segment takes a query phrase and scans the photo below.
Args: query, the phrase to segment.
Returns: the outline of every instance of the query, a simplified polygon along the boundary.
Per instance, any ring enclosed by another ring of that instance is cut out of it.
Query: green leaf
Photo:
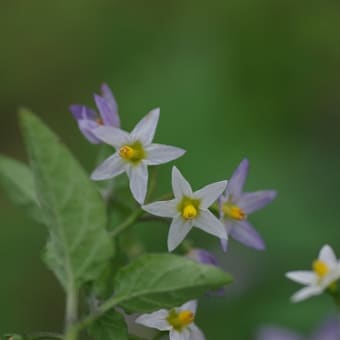
[[[219,288],[231,282],[232,277],[215,266],[203,265],[195,262],[187,258],[170,254],[148,254],[140,257],[118,272],[115,281],[115,295],[113,299],[120,305],[130,311],[135,312],[148,312],[163,308],[172,308],[190,300],[199,297],[207,291]]]
[[[0,182],[4,189],[7,193],[12,202],[23,208],[28,214],[38,222],[42,222],[43,220],[39,202],[35,191],[32,171],[31,171],[29,167],[22,163],[4,156],[0,156]]]
[[[115,310],[111,310],[106,313],[100,318],[93,323],[88,329],[89,334],[93,337],[94,340],[129,340],[127,328],[123,316]]]
[[[113,251],[111,242],[105,229],[107,221],[105,204],[102,198],[89,178],[80,165],[52,131],[47,128],[35,115],[27,111],[21,111],[21,118],[22,129],[30,157],[38,199],[43,210],[50,234],[46,255],[46,261],[48,265],[54,272],[67,291],[78,289],[83,282],[94,280],[103,270]]]

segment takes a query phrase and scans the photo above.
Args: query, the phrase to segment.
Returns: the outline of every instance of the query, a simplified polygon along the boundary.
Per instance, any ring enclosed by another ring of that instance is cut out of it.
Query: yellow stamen
[[[329,269],[328,265],[324,262],[320,260],[315,260],[313,263],[313,270],[317,275],[320,278],[322,278],[328,274],[329,270]]]
[[[232,205],[228,203],[225,203],[222,207],[223,214],[233,219],[238,220],[244,220],[246,217],[246,215],[244,211],[239,207],[235,205]]]
[[[189,204],[185,206],[182,211],[182,215],[184,219],[189,220],[195,218],[197,216],[198,212],[194,205],[193,204]]]
[[[131,147],[127,145],[123,145],[119,150],[119,155],[123,158],[127,160],[131,160],[134,156],[135,154],[135,150]]]
[[[102,118],[97,118],[96,121],[96,123],[100,125],[104,125],[104,122]]]
[[[189,310],[186,310],[178,312],[174,310],[171,310],[167,319],[167,320],[171,326],[172,325],[176,330],[181,330],[193,322],[195,317],[193,312]]]

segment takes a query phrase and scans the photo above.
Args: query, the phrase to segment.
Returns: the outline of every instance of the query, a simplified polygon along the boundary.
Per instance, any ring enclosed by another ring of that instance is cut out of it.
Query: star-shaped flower
[[[94,180],[104,180],[112,178],[126,172],[129,178],[131,191],[134,197],[140,204],[144,203],[147,190],[148,176],[147,165],[154,165],[163,164],[178,158],[184,154],[185,150],[177,147],[152,143],[155,133],[159,118],[159,109],[154,109],[145,116],[135,127],[131,133],[109,126],[101,126],[93,130],[94,135],[102,141],[112,146],[116,149],[115,153],[96,168],[91,177]]]
[[[340,261],[336,257],[333,250],[329,245],[324,245],[320,251],[318,259],[313,262],[313,271],[294,271],[286,273],[286,277],[294,281],[306,286],[293,295],[291,299],[294,302],[298,302],[306,299],[312,296],[320,295],[324,291],[329,288],[332,292],[333,288],[337,289],[335,284],[338,279],[340,279]]]
[[[174,250],[183,240],[192,228],[194,226],[208,233],[223,239],[227,239],[227,234],[223,225],[208,209],[218,198],[225,189],[228,181],[222,181],[208,185],[197,191],[193,192],[190,185],[175,166],[173,167],[172,174],[172,186],[175,198],[169,201],[162,201],[156,202],[143,206],[143,209],[154,215],[164,217],[173,218],[169,231],[168,240],[168,247],[169,251]]]
[[[220,205],[220,213],[221,219],[224,223],[227,233],[233,238],[249,247],[262,250],[266,247],[263,240],[247,219],[248,215],[262,208],[271,202],[276,196],[276,191],[259,191],[248,193],[243,193],[243,187],[248,173],[249,163],[247,159],[244,159],[240,164],[233,174],[228,183],[225,194],[221,196],[219,201]],[[227,240],[221,240],[222,247],[226,252],[227,248]]]
[[[194,324],[194,320],[196,312],[197,306],[197,301],[191,301],[178,308],[174,308],[170,310],[162,309],[153,313],[143,314],[136,319],[136,323],[144,325],[151,328],[155,328],[162,331],[169,331],[169,336],[170,340],[204,340],[205,338],[201,330]]]
[[[76,104],[70,106],[70,110],[72,113],[78,124],[79,128],[85,137],[90,143],[97,144],[101,143],[101,140],[96,137],[93,132],[95,129],[102,125],[108,126],[112,126],[118,128],[120,127],[120,120],[118,112],[118,107],[115,99],[112,92],[106,83],[101,86],[101,96],[95,94],[94,97],[97,107],[99,111],[100,115],[99,115],[93,110],[83,105]]]

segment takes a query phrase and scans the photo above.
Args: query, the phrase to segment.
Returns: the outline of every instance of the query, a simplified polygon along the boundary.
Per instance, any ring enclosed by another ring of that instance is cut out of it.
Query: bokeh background
[[[338,192],[340,188],[339,170],[340,78],[340,3],[336,1],[257,0],[191,1],[149,1],[69,0],[49,1],[2,0],[0,4],[1,40],[0,67],[0,152],[21,160],[27,160],[19,130],[16,113],[19,106],[29,107],[42,117],[60,136],[90,172],[93,168],[98,148],[88,143],[79,132],[68,110],[70,103],[85,103],[94,107],[92,95],[104,80],[112,87],[118,99],[123,126],[128,129],[149,110],[161,106],[161,118],[156,141],[186,147],[187,155],[176,163],[196,188],[207,183],[229,177],[242,158],[247,157],[251,163],[250,175],[246,185],[247,190],[274,188],[280,193],[275,202],[250,218],[267,241],[267,252],[257,252],[233,243],[227,255],[221,252],[217,241],[209,236],[193,233],[197,246],[208,247],[216,252],[224,268],[236,276],[237,281],[222,298],[207,297],[202,299],[197,320],[209,340],[252,339],[259,326],[274,323],[308,333],[325,316],[335,311],[328,297],[319,297],[297,305],[290,304],[289,296],[299,287],[283,278],[287,270],[308,268],[323,244],[330,243],[340,256]],[[42,265],[41,254],[47,236],[45,228],[32,222],[0,192],[0,302],[0,333],[62,329],[64,294],[54,276]],[[166,229],[153,224],[138,227],[148,250],[165,250]],[[170,164],[160,167],[160,193],[170,188]]]

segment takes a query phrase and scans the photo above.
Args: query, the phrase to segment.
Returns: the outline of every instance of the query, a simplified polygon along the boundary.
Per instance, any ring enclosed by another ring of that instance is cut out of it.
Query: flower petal
[[[95,120],[97,116],[96,112],[90,108],[87,107],[83,105],[75,104],[73,106],[72,104],[69,108],[73,116],[76,120],[83,119]]]
[[[131,143],[130,142],[130,134],[125,131],[114,127],[108,126],[99,126],[99,127],[94,130],[93,129],[93,134],[99,139],[104,142],[115,147],[116,149],[121,147],[122,145]]]
[[[148,113],[145,117],[140,120],[134,128],[131,134],[134,140],[137,140],[142,142],[142,143],[147,145],[151,143],[154,137],[159,118],[160,110],[161,109],[157,108]]]
[[[151,328],[155,328],[162,331],[166,331],[171,329],[172,327],[166,320],[169,314],[168,310],[162,309],[160,310],[152,313],[144,314],[140,315],[135,321],[137,323]]]
[[[205,209],[209,208],[219,197],[226,188],[228,182],[226,181],[222,181],[214,183],[205,186],[199,190],[193,193],[195,197],[200,199],[202,208]]]
[[[218,266],[218,261],[215,255],[208,251],[204,249],[197,248],[193,248],[185,255],[195,261],[200,263],[209,265]]]
[[[118,106],[114,96],[111,90],[107,84],[102,84],[101,88],[102,96],[102,97],[105,101],[110,111],[110,115],[109,117],[110,121],[110,125],[120,128],[120,118],[118,112]]]
[[[172,218],[178,214],[176,207],[179,201],[175,200],[170,200],[168,201],[161,201],[155,202],[142,206],[143,210],[144,210],[153,215],[164,217]]]
[[[224,225],[208,210],[201,210],[199,216],[194,220],[193,224],[198,228],[208,233],[223,239],[227,239],[228,238]]]
[[[331,317],[322,323],[321,325],[313,335],[311,340],[339,340],[340,330],[340,324],[338,318],[334,317]]]
[[[188,310],[193,312],[195,315],[197,308],[197,300],[192,300],[182,305],[179,309],[182,311]]]
[[[285,275],[287,278],[291,280],[305,285],[309,285],[315,282],[317,278],[316,274],[314,272],[310,271],[290,271],[292,272],[287,272]]]
[[[168,248],[169,252],[173,251],[184,239],[191,229],[192,227],[192,222],[191,220],[185,221],[182,217],[178,215],[173,220],[170,226],[168,237]]]
[[[190,331],[190,335],[189,340],[205,340],[205,337],[203,333],[195,324],[191,324],[189,327]]]
[[[172,169],[172,186],[175,197],[180,199],[184,196],[188,196],[190,197],[193,195],[191,186],[176,167],[174,166]]]
[[[232,195],[233,199],[233,202],[237,201],[239,198],[242,192],[243,188],[248,172],[249,167],[249,163],[247,159],[243,159],[237,168],[234,172],[229,181],[227,187],[227,194]]]
[[[147,146],[145,152],[146,150],[147,156],[146,163],[149,165],[156,165],[166,163],[170,161],[174,160],[182,156],[185,152],[185,150],[177,147],[159,144],[152,144],[148,146]]]
[[[318,286],[309,286],[304,288],[303,288],[297,292],[291,297],[291,301],[297,303],[295,302],[299,302],[313,296],[321,294],[323,291],[323,289]]]
[[[130,189],[134,197],[139,204],[143,204],[146,196],[147,191],[148,177],[148,172],[147,167],[142,161],[139,165],[135,166],[128,166],[128,169],[127,173],[129,177],[130,181],[129,183],[130,185]]]
[[[241,195],[237,203],[239,207],[243,209],[246,214],[249,214],[264,207],[272,201],[276,196],[276,191],[272,191],[268,190],[269,191],[260,191],[249,193],[245,193]]]
[[[265,244],[262,238],[259,234],[246,219],[242,221],[235,221],[232,228],[230,232],[230,234],[233,238],[247,246],[258,250],[264,250],[265,248]]]
[[[324,245],[320,251],[319,255],[319,259],[324,262],[328,264],[331,267],[333,267],[337,265],[337,259],[335,254],[332,248],[328,245]]]
[[[180,332],[174,329],[171,329],[169,333],[169,340],[190,340],[190,331],[188,329],[184,329],[180,331]]]
[[[103,180],[111,178],[119,175],[125,171],[125,165],[122,161],[120,157],[115,153],[107,159],[100,165],[95,169],[91,176],[91,179],[96,180]]]
[[[262,327],[257,334],[256,339],[257,340],[302,340],[305,339],[298,334],[292,331],[274,326],[268,326],[266,327]]]
[[[93,134],[93,132],[98,126],[98,125],[95,121],[86,119],[81,119],[79,120],[78,121],[78,126],[80,130],[85,137],[90,143],[95,144],[99,144],[103,142]]]
[[[224,222],[225,229],[227,233],[228,236],[233,226],[233,221],[229,219],[222,219],[223,224]],[[220,239],[221,246],[223,251],[226,252],[228,249],[228,243],[229,241],[225,239]]]

